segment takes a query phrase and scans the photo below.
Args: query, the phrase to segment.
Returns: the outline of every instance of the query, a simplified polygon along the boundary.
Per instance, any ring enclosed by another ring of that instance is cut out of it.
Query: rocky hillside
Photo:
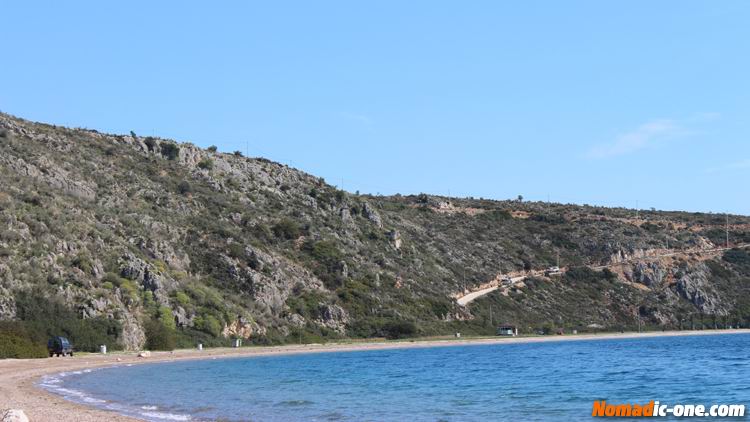
[[[568,205],[427,196],[368,196],[339,191],[322,179],[278,163],[135,134],[115,135],[29,122],[0,113],[0,320],[22,320],[43,328],[69,321],[57,328],[78,339],[78,344],[103,342],[129,349],[142,348],[155,324],[175,336],[178,345],[225,344],[233,336],[256,342],[321,341],[327,338],[430,335],[454,332],[491,333],[497,321],[518,323],[526,331],[546,327],[626,329],[640,322],[651,327],[750,323],[750,254],[741,248],[710,254],[700,252],[725,244],[724,215],[644,211]],[[453,297],[505,273],[544,268],[555,262],[571,268],[562,278],[535,277],[509,292],[488,295],[462,308]],[[750,217],[729,216],[730,241],[734,246],[750,242]],[[668,258],[646,259],[653,250],[686,251]],[[616,269],[596,270],[592,266],[622,262]]]

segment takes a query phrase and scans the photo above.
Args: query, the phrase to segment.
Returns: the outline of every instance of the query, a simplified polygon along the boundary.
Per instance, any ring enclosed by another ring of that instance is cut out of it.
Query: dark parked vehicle
[[[62,356],[66,356],[68,355],[73,356],[73,348],[68,339],[67,338],[58,336],[51,338],[48,342],[48,348],[49,356],[52,357],[53,355]]]

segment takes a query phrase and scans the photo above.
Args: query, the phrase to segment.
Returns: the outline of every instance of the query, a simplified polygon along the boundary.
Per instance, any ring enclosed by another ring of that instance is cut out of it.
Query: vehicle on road
[[[49,354],[49,357],[53,357],[53,355],[60,356],[73,356],[74,351],[72,345],[67,338],[59,336],[50,338],[47,346]]]
[[[507,276],[505,276],[501,278],[501,284],[504,286],[509,286],[513,284],[514,283],[511,277]]]
[[[551,266],[553,267],[548,267],[545,271],[545,275],[547,276],[556,275],[560,275],[562,272],[558,266]]]

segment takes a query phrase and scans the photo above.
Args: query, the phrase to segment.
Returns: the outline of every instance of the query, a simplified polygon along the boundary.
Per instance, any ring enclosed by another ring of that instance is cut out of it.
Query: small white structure
[[[461,337],[461,333],[460,332],[456,332],[455,335],[456,338],[460,338]]]
[[[198,350],[201,351],[203,350],[203,344],[198,344],[197,347]]]
[[[100,345],[100,353],[103,354],[107,354],[107,346],[105,345]]]
[[[237,348],[241,347],[242,345],[242,339],[238,338],[233,340],[232,347]]]

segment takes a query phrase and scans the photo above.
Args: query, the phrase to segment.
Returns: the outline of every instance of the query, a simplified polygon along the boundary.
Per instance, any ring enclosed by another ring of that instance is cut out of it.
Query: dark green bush
[[[43,358],[49,356],[45,345],[41,343],[34,343],[31,339],[19,336],[13,333],[0,329],[0,359],[11,358],[21,359],[32,358]]]
[[[418,330],[416,324],[410,321],[389,321],[384,324],[380,330],[381,335],[389,339],[396,339],[412,337],[416,336]]]
[[[170,142],[162,142],[161,149],[161,154],[165,157],[170,160],[175,160],[179,155],[179,149],[180,149],[178,145]]]
[[[156,145],[156,142],[154,138],[149,136],[144,139],[144,143],[147,147],[149,151],[149,152],[153,152]],[[135,136],[132,131],[131,134],[134,138]]]
[[[746,250],[735,248],[725,252],[722,258],[724,261],[729,263],[733,265],[745,275],[750,275],[750,254]]]
[[[189,182],[188,182],[184,180],[178,183],[177,189],[179,193],[185,195],[192,192],[192,187]]]
[[[198,163],[198,167],[202,169],[209,170],[213,169],[214,164],[213,160],[212,160],[208,158],[204,158]]]
[[[481,214],[481,218],[492,222],[496,222],[500,221],[509,220],[512,218],[511,214],[505,210],[493,210],[483,214]]]
[[[213,145],[210,146],[206,149],[211,152],[216,152],[217,150],[217,146]]]
[[[174,350],[176,343],[176,335],[175,331],[166,327],[160,320],[150,319],[144,325],[146,338],[146,342],[145,346],[147,350],[162,351],[169,351]]]
[[[17,317],[22,320],[31,337],[37,341],[46,344],[47,339],[54,336],[64,336],[70,340],[75,350],[93,352],[98,351],[100,345],[105,345],[112,350],[116,350],[120,348],[117,340],[122,331],[121,324],[116,320],[100,317],[81,319],[78,312],[72,310],[56,299],[48,299],[40,291],[20,292],[16,294]]]
[[[299,225],[294,221],[288,218],[284,218],[281,220],[272,227],[272,231],[276,237],[288,240],[297,239],[301,235],[302,231]]]
[[[333,241],[312,241],[306,242],[303,246],[303,250],[309,254],[314,260],[313,270],[317,276],[321,278],[329,289],[335,289],[341,286],[343,282],[343,278],[340,273],[342,263],[344,256]]]

